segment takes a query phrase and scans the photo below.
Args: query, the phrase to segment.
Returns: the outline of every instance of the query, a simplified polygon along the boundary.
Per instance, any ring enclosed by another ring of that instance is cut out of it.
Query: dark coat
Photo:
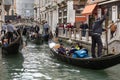
[[[102,28],[103,30],[102,25],[102,24],[106,18],[106,15],[104,15],[104,17],[100,19],[97,19],[94,23],[92,27],[92,31],[95,33],[103,34],[102,33]]]

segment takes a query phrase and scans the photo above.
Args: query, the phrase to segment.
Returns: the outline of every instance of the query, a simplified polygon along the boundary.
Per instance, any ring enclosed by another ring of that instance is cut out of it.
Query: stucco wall
[[[68,1],[67,4],[67,22],[72,24],[73,25],[75,21],[75,10],[73,8],[73,1]]]

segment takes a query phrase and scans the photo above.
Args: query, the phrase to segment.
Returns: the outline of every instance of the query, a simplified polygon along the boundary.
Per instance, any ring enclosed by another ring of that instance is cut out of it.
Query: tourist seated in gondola
[[[76,51],[78,50],[74,47],[76,46],[72,46],[71,48],[67,53],[68,56],[70,56]]]
[[[31,40],[32,40],[36,39],[36,35],[35,32],[31,32],[30,35]]]
[[[4,35],[1,40],[2,40],[3,47],[4,45],[5,47],[9,44],[10,44],[8,40],[8,33]],[[18,35],[14,33],[13,36],[12,41],[16,40]]]
[[[77,42],[78,43],[76,43],[73,45],[72,46],[70,50],[69,50],[67,54],[70,56],[76,51],[80,50],[84,47],[81,45]]]
[[[5,46],[8,44],[7,34],[5,34],[5,35],[1,37],[2,45]]]
[[[3,42],[3,46],[6,47],[10,44],[8,44],[8,39],[4,39]]]
[[[79,50],[83,48],[82,44],[81,46],[78,42],[76,43],[75,44],[75,49]]]
[[[66,55],[66,50],[61,42],[59,49],[58,47],[58,53],[64,55]]]
[[[72,58],[89,58],[88,51],[87,49],[83,49],[75,51],[72,55]]]
[[[35,39],[37,39],[41,36],[39,36],[40,34],[39,33],[35,33]]]

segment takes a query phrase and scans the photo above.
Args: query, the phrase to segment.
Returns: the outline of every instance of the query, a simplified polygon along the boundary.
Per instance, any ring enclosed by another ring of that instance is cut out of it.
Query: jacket
[[[102,19],[97,19],[92,26],[92,29],[93,33],[103,34],[102,33],[102,24],[106,18],[106,15],[104,15]]]

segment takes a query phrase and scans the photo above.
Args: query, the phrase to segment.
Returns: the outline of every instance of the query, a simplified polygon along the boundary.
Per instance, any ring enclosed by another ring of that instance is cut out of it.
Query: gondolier
[[[91,50],[93,59],[94,58],[96,58],[95,49],[97,43],[98,50],[97,48],[97,57],[100,57],[102,54],[102,50],[103,46],[101,38],[102,32],[102,28],[103,30],[102,25],[102,24],[106,18],[107,14],[107,9],[104,10],[105,14],[103,17],[103,18],[100,19],[99,17],[98,19],[96,15],[96,19],[94,23],[93,22],[92,31],[92,36],[91,34],[92,40],[92,45]]]
[[[47,22],[47,20],[43,26],[45,34],[48,34],[49,28],[49,24]]]
[[[10,43],[12,41],[13,37],[14,27],[8,19],[7,24],[8,22],[7,29],[8,39],[8,43]]]

